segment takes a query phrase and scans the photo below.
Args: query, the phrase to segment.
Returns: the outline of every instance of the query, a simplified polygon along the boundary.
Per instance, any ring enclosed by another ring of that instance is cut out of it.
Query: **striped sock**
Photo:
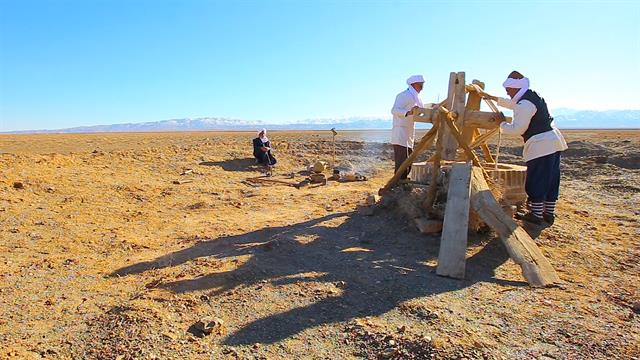
[[[544,204],[544,212],[545,214],[554,215],[556,201],[545,201]]]
[[[529,208],[531,212],[534,215],[539,218],[542,218],[542,216],[544,204],[543,202],[529,202]]]

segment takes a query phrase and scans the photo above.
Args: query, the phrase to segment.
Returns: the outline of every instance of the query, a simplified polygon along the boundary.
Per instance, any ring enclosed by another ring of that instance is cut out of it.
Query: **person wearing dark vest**
[[[563,136],[554,124],[545,101],[538,93],[529,88],[529,79],[516,71],[512,71],[503,85],[510,99],[502,98],[486,95],[486,97],[497,101],[498,105],[513,110],[513,121],[509,123],[504,122],[500,124],[501,133],[522,136],[524,141],[523,156],[527,166],[525,189],[528,198],[527,203],[529,212],[524,213],[517,213],[516,218],[541,225],[543,221],[553,225],[555,217],[555,206],[559,195],[560,175],[560,164],[561,152],[567,149],[567,145]]]
[[[253,154],[257,162],[267,167],[267,173],[269,174],[273,165],[275,165],[277,161],[271,152],[271,145],[269,140],[266,134],[266,129],[261,129],[258,134],[258,137],[253,139]]]

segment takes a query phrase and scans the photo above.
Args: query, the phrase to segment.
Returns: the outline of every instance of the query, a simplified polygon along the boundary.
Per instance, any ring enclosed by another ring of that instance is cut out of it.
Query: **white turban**
[[[508,78],[504,81],[503,86],[505,88],[510,88],[521,89],[517,93],[513,98],[513,101],[517,102],[524,94],[529,88],[529,80],[526,76],[521,79]]]
[[[408,89],[413,98],[414,102],[414,105],[420,107],[424,107],[423,103],[419,97],[419,94],[411,84],[417,83],[420,82],[424,82],[424,79],[422,75],[414,75],[410,77],[406,81],[409,86]]]
[[[269,141],[269,140],[266,134],[267,132],[266,128],[261,128],[263,129],[259,130],[259,134],[258,134],[259,136],[261,132],[262,134],[262,136],[260,138],[263,143],[265,143]]]
[[[410,85],[414,83],[425,82],[425,81],[422,75],[412,75],[406,80],[407,85]]]

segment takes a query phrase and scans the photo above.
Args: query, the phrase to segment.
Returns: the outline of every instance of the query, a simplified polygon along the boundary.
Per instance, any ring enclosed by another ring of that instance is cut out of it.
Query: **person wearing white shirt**
[[[527,166],[525,185],[528,201],[529,212],[524,214],[517,214],[516,217],[529,222],[540,224],[544,221],[552,225],[555,218],[555,205],[559,195],[561,152],[568,148],[565,139],[555,125],[547,107],[545,100],[533,90],[529,89],[529,79],[516,71],[512,71],[503,85],[510,99],[502,98],[486,95],[485,97],[496,100],[499,106],[505,107],[513,110],[513,121],[509,123],[504,122],[500,124],[501,131],[505,134],[518,135],[522,136],[524,141],[523,156]]]
[[[394,151],[395,171],[397,171],[401,165],[408,157],[412,153],[415,139],[415,125],[411,116],[414,110],[424,107],[418,95],[423,88],[425,81],[423,75],[413,75],[406,80],[408,88],[397,95],[391,111],[393,118],[393,123],[391,137],[391,141]],[[406,179],[410,171],[409,166],[399,179]]]

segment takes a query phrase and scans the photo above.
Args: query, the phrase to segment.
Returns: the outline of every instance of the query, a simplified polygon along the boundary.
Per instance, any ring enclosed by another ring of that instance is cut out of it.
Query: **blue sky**
[[[503,96],[500,84],[511,70],[517,69],[529,77],[533,88],[541,93],[552,108],[567,107],[582,109],[640,109],[640,1],[304,1],[249,1],[107,0],[60,1],[0,0],[0,131],[62,128],[83,125],[152,121],[174,118],[214,116],[280,122],[326,117],[387,116],[396,94],[404,89],[406,76],[421,72],[428,80],[421,98],[429,103],[445,96],[450,71],[466,71],[468,82],[475,77],[484,81],[489,91]]]

